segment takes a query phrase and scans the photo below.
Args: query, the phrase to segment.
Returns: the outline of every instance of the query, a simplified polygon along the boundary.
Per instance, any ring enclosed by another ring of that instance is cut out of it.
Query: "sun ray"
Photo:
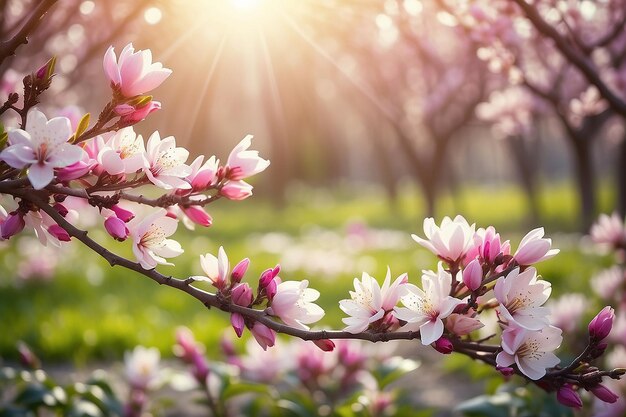
[[[200,99],[196,101],[195,105],[191,113],[191,117],[190,122],[186,124],[187,128],[182,141],[185,145],[191,142],[191,135],[196,124],[203,102],[208,90],[211,81],[221,58],[226,40],[226,36],[224,33],[221,38],[216,52],[210,67],[209,72],[205,78],[198,95]]]
[[[278,83],[276,77],[267,42],[264,32],[259,29],[259,34],[263,58],[265,65],[270,88],[270,93],[272,97],[272,103],[277,121],[280,125],[280,133],[282,134],[282,138],[286,138],[286,120],[283,102],[282,101],[278,87]]]
[[[370,87],[361,80],[356,79],[337,63],[329,53],[305,33],[302,30],[292,18],[281,10],[277,11],[291,29],[305,41],[316,53],[322,57],[341,73],[346,79],[351,84],[362,94],[391,122],[395,124],[397,123],[398,119],[394,111],[383,104],[380,101]]]

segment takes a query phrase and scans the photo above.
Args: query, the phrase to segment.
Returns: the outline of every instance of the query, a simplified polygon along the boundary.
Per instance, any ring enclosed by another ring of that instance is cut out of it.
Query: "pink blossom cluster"
[[[62,116],[49,118],[36,107],[22,109],[25,124],[8,130],[6,145],[0,150],[1,172],[6,187],[14,186],[19,193],[14,193],[10,211],[0,207],[0,234],[2,239],[8,239],[25,229],[32,229],[43,244],[58,246],[72,239],[69,228],[59,223],[59,217],[72,226],[77,223],[86,201],[99,215],[105,230],[114,240],[123,241],[130,237],[137,262],[146,270],[161,264],[172,265],[166,260],[184,253],[181,244],[170,238],[175,232],[180,219],[191,228],[193,224],[209,227],[213,219],[202,207],[220,197],[241,201],[252,194],[252,187],[246,179],[266,169],[270,163],[250,149],[252,136],[248,135],[232,150],[225,165],[214,156],[207,159],[201,155],[188,164],[189,153],[185,148],[177,146],[174,136],[161,137],[158,131],[151,134],[147,141],[131,127],[148,115],[144,110],[155,105],[151,97],[143,95],[159,86],[172,72],[158,63],[152,63],[151,51],[136,51],[130,43],[123,50],[118,60],[111,46],[104,57],[104,70],[111,83],[113,96],[94,125],[89,128],[89,114],[83,116],[77,124]],[[37,92],[50,84],[54,64],[52,60],[30,77],[27,84],[40,83]],[[20,194],[29,187],[55,210],[47,212]],[[151,200],[130,192],[142,186],[150,186],[161,191],[161,197]],[[155,209],[139,219],[141,205]]]

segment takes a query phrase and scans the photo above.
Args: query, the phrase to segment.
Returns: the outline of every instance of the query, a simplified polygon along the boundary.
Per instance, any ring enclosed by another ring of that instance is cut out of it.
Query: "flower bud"
[[[52,207],[63,217],[64,217],[68,214],[68,210],[63,204],[57,203]]]
[[[481,285],[483,277],[483,272],[482,267],[478,259],[474,259],[469,263],[463,271],[462,278],[464,283],[470,291],[476,291]]]
[[[232,327],[239,338],[241,338],[241,337],[243,333],[245,324],[244,319],[242,315],[238,313],[232,313],[230,318]]]
[[[64,182],[83,177],[92,169],[94,163],[90,163],[81,160],[70,165],[56,170],[56,177],[58,181]]]
[[[591,392],[599,399],[604,402],[609,403],[615,403],[619,397],[609,389],[605,385],[599,384],[592,388],[591,387]]]
[[[506,367],[496,366],[496,370],[500,372],[503,376],[510,376],[514,374],[514,369],[511,367]]]
[[[40,360],[38,358],[32,351],[29,346],[24,343],[20,341],[17,345],[18,352],[19,358],[20,363],[25,367],[31,369],[39,369],[41,366]]]
[[[269,301],[272,301],[277,291],[277,284],[276,280],[272,280],[265,288],[266,295]]]
[[[445,337],[441,337],[436,341],[433,344],[434,349],[443,354],[448,354],[452,353],[454,349],[451,341]]]
[[[36,71],[35,75],[38,80],[48,80],[53,75],[55,67],[56,61],[56,56],[54,56],[49,60],[41,67]]]
[[[196,206],[191,206],[187,207],[181,207],[182,210],[187,217],[192,221],[197,224],[201,226],[208,227],[212,225],[212,218],[203,208]]]
[[[589,352],[589,356],[591,360],[596,359],[602,356],[606,350],[608,346],[608,344],[604,342],[601,342],[591,348]]]
[[[232,301],[236,304],[244,307],[248,307],[252,302],[253,295],[250,286],[246,283],[241,283],[234,286],[231,293],[231,297]]]
[[[54,225],[49,226],[47,230],[52,236],[56,237],[59,241],[68,242],[72,239],[71,238],[68,232],[60,226],[58,224],[54,224]]]
[[[611,330],[613,322],[615,316],[613,308],[609,306],[606,306],[595,316],[589,324],[588,328],[590,337],[596,341],[600,341],[607,337]]]
[[[161,109],[161,103],[157,101],[150,101],[147,103],[140,107],[127,104],[121,104],[115,107],[114,111],[120,116],[120,120],[121,124],[128,125],[132,125],[144,120],[147,116],[153,112]]]
[[[329,352],[333,351],[335,347],[335,343],[332,340],[328,339],[321,339],[319,340],[314,340],[313,343],[323,351],[328,352]]]
[[[129,235],[129,230],[123,220],[115,216],[110,216],[104,221],[104,225],[106,230],[108,234],[114,238],[115,240],[122,241],[126,240]]]
[[[582,409],[582,401],[576,390],[574,390],[570,384],[565,384],[558,390],[557,395],[557,401],[562,404],[569,407],[578,409]]]
[[[263,324],[259,322],[255,322],[253,326],[250,330],[255,339],[263,349],[263,350],[267,350],[267,347],[271,347],[274,346],[276,336],[274,331]]]
[[[121,207],[118,205],[113,205],[111,208],[114,212],[117,217],[124,222],[127,223],[132,220],[135,216],[134,213]]]
[[[280,271],[280,265],[276,265],[273,269],[268,269],[263,272],[259,280],[259,285],[262,289],[263,288],[267,287],[271,281],[273,281]]]
[[[239,262],[233,269],[231,275],[231,282],[236,283],[240,282],[245,274],[247,270],[250,263],[250,260],[247,258],[245,258]]]
[[[8,239],[13,236],[19,233],[24,229],[25,225],[23,215],[15,211],[9,214],[9,215],[0,227],[2,239]]]

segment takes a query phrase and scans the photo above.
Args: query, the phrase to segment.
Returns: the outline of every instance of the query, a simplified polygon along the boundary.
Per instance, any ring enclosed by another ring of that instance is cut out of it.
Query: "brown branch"
[[[15,54],[16,49],[22,44],[28,43],[28,38],[37,28],[43,19],[48,10],[58,1],[56,0],[43,0],[37,7],[29,18],[19,31],[12,38],[0,43],[0,64],[2,64],[6,58]]]

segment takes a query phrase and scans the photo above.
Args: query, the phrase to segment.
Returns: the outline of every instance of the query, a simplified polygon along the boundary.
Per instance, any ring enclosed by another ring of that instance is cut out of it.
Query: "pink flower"
[[[440,337],[439,339],[434,342],[433,346],[439,353],[446,354],[450,354],[453,352],[454,348],[450,340],[444,337]]]
[[[231,295],[232,302],[236,304],[244,307],[248,307],[252,303],[253,297],[252,289],[250,287],[247,283],[239,283],[234,286],[232,290]]]
[[[147,143],[147,152],[146,154],[148,165],[144,170],[149,180],[154,184],[163,189],[190,189],[191,185],[183,179],[191,173],[191,168],[185,164],[189,154],[187,150],[181,147],[176,147],[175,137],[171,136],[161,139],[157,130],[150,137]]]
[[[560,361],[558,357],[552,352],[559,347],[562,341],[561,330],[553,326],[549,326],[537,331],[531,331],[515,326],[510,326],[502,333],[502,347],[503,351],[498,354],[496,358],[497,365],[503,367],[507,367],[515,363],[523,374],[532,380],[537,380],[543,377],[546,373],[546,369],[556,366]]]
[[[254,175],[263,171],[270,165],[269,161],[258,156],[258,151],[247,150],[251,145],[252,135],[247,135],[231,152],[228,158],[227,165],[227,178],[233,181],[238,181]]]
[[[617,213],[614,213],[610,216],[603,214],[600,215],[596,223],[593,224],[590,230],[590,234],[591,238],[595,243],[614,246],[616,247],[626,245],[626,228],[622,219]]]
[[[309,331],[309,327],[305,325],[319,321],[325,314],[324,310],[313,302],[319,298],[320,294],[317,290],[307,288],[309,283],[307,279],[302,281],[287,281],[279,283],[271,303],[271,315],[277,316],[286,324],[290,326]]]
[[[133,252],[138,261],[144,269],[150,269],[155,268],[157,264],[172,265],[164,259],[178,256],[184,252],[181,246],[177,241],[166,238],[175,233],[178,221],[167,216],[167,212],[163,209],[160,209],[145,218],[132,229],[130,235],[133,241]]]
[[[543,238],[544,234],[544,229],[542,227],[531,230],[522,240],[519,247],[514,256],[517,263],[523,266],[527,266],[553,257],[559,253],[560,249],[551,249],[551,239]]]
[[[407,284],[408,293],[400,298],[404,307],[395,307],[396,317],[408,323],[401,328],[405,330],[419,330],[422,343],[428,345],[434,342],[442,336],[444,331],[443,319],[449,316],[462,301],[449,295],[451,288],[452,279],[451,274],[445,271],[441,262],[438,266],[438,272],[424,271],[422,277],[422,289],[411,284]]]
[[[1,235],[2,239],[8,239],[13,236],[19,233],[24,229],[25,225],[24,216],[16,211],[10,213],[2,223],[0,227],[1,229]]]
[[[510,255],[510,245],[508,241],[501,243],[499,234],[498,234],[493,226],[489,226],[487,229],[479,228],[476,232],[473,239],[473,245],[467,253],[465,258],[465,262],[469,262],[478,257],[488,263],[493,264],[499,254],[506,255]]]
[[[615,319],[614,309],[610,306],[606,306],[595,316],[589,324],[588,328],[590,336],[593,340],[599,341],[605,339],[609,334],[612,328],[614,319]]]
[[[620,288],[626,280],[626,276],[625,272],[621,267],[616,265],[611,268],[601,272],[592,279],[592,288],[596,294],[605,300],[617,298],[620,296]]]
[[[314,340],[313,343],[324,352],[330,352],[334,350],[335,348],[335,344],[332,340],[328,339],[322,339],[318,340]]]
[[[604,402],[612,404],[616,402],[620,398],[608,388],[601,384],[597,384],[595,387],[591,388],[591,392],[599,399]]]
[[[549,282],[537,279],[536,269],[531,267],[520,273],[520,268],[513,269],[506,277],[499,277],[494,288],[494,293],[499,303],[498,311],[501,316],[501,318],[509,322],[514,322],[518,325],[529,330],[539,330],[548,324],[548,318],[549,310],[545,307],[541,307],[549,298],[551,291],[551,286]]]
[[[137,95],[146,93],[156,88],[166,79],[171,75],[172,71],[162,66],[159,62],[152,63],[152,55],[150,50],[140,51],[135,52],[131,42],[125,46],[120,55],[118,60],[113,47],[109,47],[104,56],[103,65],[105,73],[112,84],[120,88],[121,93],[126,97],[132,97]]]
[[[442,259],[449,263],[455,263],[461,261],[466,255],[472,246],[475,229],[474,223],[470,226],[463,216],[458,215],[452,220],[446,216],[442,221],[441,226],[436,225],[433,218],[426,218],[423,225],[424,233],[427,239],[423,239],[413,234],[412,237],[417,243],[426,248]]]
[[[461,336],[469,334],[474,331],[484,327],[484,325],[479,319],[466,315],[453,313],[447,317],[445,325],[446,329],[452,333]]]
[[[240,339],[243,334],[243,332],[245,328],[245,323],[244,319],[242,315],[238,313],[232,313],[230,317],[231,323],[232,326],[236,334]]]
[[[212,217],[201,207],[193,205],[186,207],[182,206],[180,207],[183,213],[194,223],[204,227],[208,227],[212,225]]]
[[[177,345],[174,347],[176,355],[182,357],[184,361],[192,365],[193,367],[193,374],[197,381],[204,384],[209,373],[210,372],[207,360],[204,355],[204,351],[202,346],[198,344],[194,338],[193,333],[188,329],[183,327],[176,330],[176,335]]]
[[[125,352],[124,358],[125,364],[125,375],[132,387],[142,390],[145,390],[155,383],[158,377],[160,356],[158,349],[154,348],[146,348],[142,346],[138,346],[131,352]]]
[[[237,283],[241,281],[247,270],[251,261],[247,258],[245,258],[239,262],[233,269],[231,275],[231,281],[235,283]]]
[[[126,240],[130,232],[126,225],[124,221],[115,216],[110,216],[105,220],[104,225],[106,230],[108,234],[116,240],[121,241]]]
[[[156,111],[161,109],[161,102],[151,100],[140,107],[136,107],[128,104],[123,104],[116,106],[114,110],[117,114],[121,116],[120,121],[122,124],[129,125],[135,124],[143,120],[150,114]]]
[[[79,161],[83,155],[83,150],[78,146],[72,145],[67,142],[72,135],[72,131],[69,119],[62,117],[58,117],[48,120],[43,113],[34,108],[27,115],[26,130],[15,129],[8,132],[10,146],[0,152],[0,159],[12,167],[20,169],[28,167],[28,177],[34,189],[41,189],[51,183],[54,177],[54,169],[66,167]]]
[[[244,200],[245,199],[252,195],[252,191],[253,187],[249,184],[244,181],[228,181],[220,190],[220,194],[228,199],[236,201]]]
[[[340,309],[350,316],[341,320],[348,326],[344,330],[351,333],[359,333],[364,331],[372,324],[380,320],[389,312],[393,311],[401,296],[404,295],[408,278],[406,273],[401,275],[390,285],[391,274],[389,268],[381,289],[376,279],[364,272],[360,281],[355,277],[354,284],[355,291],[350,291],[351,299],[344,299],[339,302]]]
[[[190,164],[191,172],[186,179],[191,185],[192,190],[190,191],[197,192],[204,191],[214,184],[219,165],[219,160],[216,160],[215,156],[211,156],[203,165],[204,156],[200,155]]]
[[[275,332],[263,324],[259,322],[255,322],[252,328],[250,329],[253,336],[257,342],[263,350],[267,350],[267,347],[271,347],[274,346],[276,337]]]
[[[571,384],[565,384],[558,390],[557,395],[557,401],[562,404],[566,406],[578,409],[582,409],[582,401],[576,390],[573,389]]]
[[[477,258],[469,263],[463,271],[462,276],[463,281],[470,291],[474,291],[480,288],[482,282],[483,276],[483,270],[481,265]]]

